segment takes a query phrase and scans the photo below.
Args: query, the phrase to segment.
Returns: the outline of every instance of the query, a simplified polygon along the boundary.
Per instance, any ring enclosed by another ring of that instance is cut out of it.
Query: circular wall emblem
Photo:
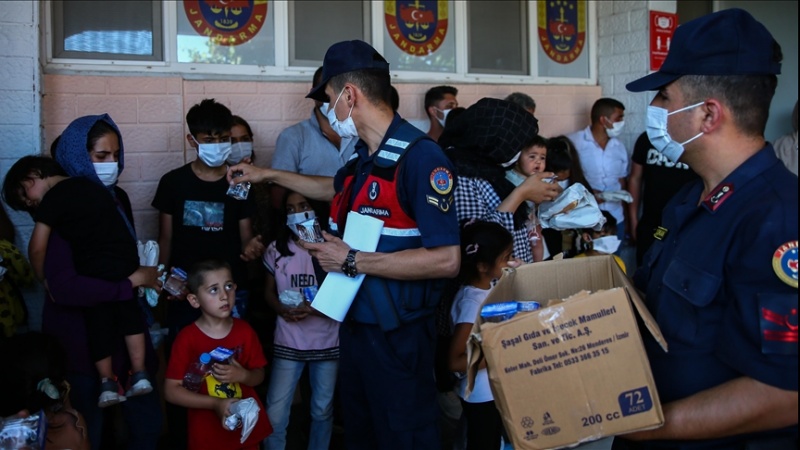
[[[798,288],[798,241],[794,240],[786,243],[782,245],[774,252],[772,262],[773,268],[776,274],[783,282],[792,287]]]
[[[550,0],[538,2],[538,32],[540,44],[545,54],[552,60],[561,64],[570,64],[579,57],[586,42],[586,2],[582,0]]]
[[[448,16],[447,1],[425,0],[407,1],[384,1],[385,22],[389,36],[396,46],[405,53],[416,56],[425,56],[434,53],[444,41],[447,32],[448,22]]]
[[[267,16],[267,0],[185,0],[183,3],[186,17],[196,32],[200,35],[209,37],[218,45],[227,45],[234,46],[247,42],[257,35],[262,27]]]

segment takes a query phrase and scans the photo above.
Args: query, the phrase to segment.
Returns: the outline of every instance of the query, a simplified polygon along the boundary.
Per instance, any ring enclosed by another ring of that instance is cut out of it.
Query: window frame
[[[295,23],[291,19],[295,14],[295,8],[296,2],[291,1],[287,3],[287,21],[286,19],[287,33],[286,40],[288,44],[287,48],[288,54],[286,65],[288,67],[318,67],[322,65],[322,57],[318,60],[308,60],[296,59],[295,54],[296,42]],[[362,8],[362,19],[363,23],[362,36],[371,36],[372,32],[371,13],[376,4],[368,0],[361,0]]]
[[[48,24],[48,42],[50,49],[49,55],[64,54],[65,56],[56,59],[86,61],[111,61],[107,58],[94,58],[80,57],[82,53],[90,53],[90,52],[76,52],[63,49],[64,43],[63,10],[65,2],[61,1],[52,1],[47,4],[46,13],[51,20]],[[91,52],[93,54],[102,56],[115,55],[119,58],[114,61],[130,61],[136,64],[145,64],[161,62],[163,58],[163,41],[164,33],[163,12],[165,3],[158,0],[150,0],[152,7],[153,34],[152,38],[153,50],[153,56],[116,54],[99,52]],[[62,21],[55,20],[61,16]]]
[[[320,65],[313,61],[297,61],[312,64],[307,66],[290,66],[290,6],[288,0],[269,0],[269,14],[273,14],[275,38],[275,66],[246,66],[193,63],[178,63],[175,51],[177,44],[177,14],[181,13],[179,1],[161,2],[161,16],[162,33],[161,37],[163,61],[149,61],[122,59],[100,59],[56,58],[53,50],[54,24],[53,3],[58,0],[45,0],[46,6],[40,10],[44,17],[43,62],[45,73],[89,73],[95,75],[99,73],[156,74],[180,75],[187,79],[281,81],[306,81]],[[589,51],[589,78],[542,77],[537,75],[538,61],[537,0],[526,0],[528,27],[526,31],[528,42],[524,44],[527,50],[528,75],[479,73],[469,73],[468,68],[467,2],[455,0],[449,18],[457,24],[454,32],[456,55],[456,73],[446,73],[410,71],[392,71],[393,82],[521,84],[546,85],[597,85],[598,76],[596,1],[586,0],[587,20],[587,45],[584,51]],[[365,27],[371,37],[371,44],[382,53],[385,45],[393,45],[383,39],[383,2],[379,0],[365,0]]]
[[[530,61],[531,47],[531,37],[530,35],[531,29],[525,27],[527,21],[529,17],[528,11],[531,6],[537,4],[528,1],[518,2],[520,32],[526,41],[522,43],[521,48],[522,53],[521,70],[519,73],[505,72],[499,70],[483,72],[467,72],[470,73],[476,73],[492,75],[493,74],[501,74],[511,76],[528,76],[532,74]],[[468,27],[469,25],[469,8],[470,2],[464,2],[465,6],[465,14]],[[468,60],[472,55],[468,50]],[[467,61],[468,69],[470,65]],[[538,43],[538,40],[533,41]]]

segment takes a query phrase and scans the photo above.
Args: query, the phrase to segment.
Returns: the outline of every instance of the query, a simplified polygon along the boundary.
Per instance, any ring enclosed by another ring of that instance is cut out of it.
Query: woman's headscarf
[[[122,173],[124,166],[124,148],[121,134],[117,126],[108,114],[94,115],[80,117],[71,122],[61,135],[56,150],[55,159],[62,166],[69,176],[83,177],[101,185],[103,185],[96,173],[87,148],[89,132],[97,122],[102,121],[109,125],[116,132],[119,142],[119,149],[118,174]]]
[[[490,183],[499,197],[503,199],[511,193],[515,186],[505,178],[505,173],[509,165],[516,161],[522,149],[529,145],[538,133],[538,121],[532,114],[515,103],[493,98],[483,98],[468,108],[456,118],[451,127],[446,127],[439,140],[439,144],[454,164],[457,175],[484,179]],[[525,208],[518,208],[514,215],[515,226],[521,226],[525,220]]]
[[[116,197],[115,186],[105,186],[97,175],[89,154],[88,143],[88,135],[93,126],[100,121],[104,122],[110,126],[116,134],[119,141],[118,174],[122,173],[124,166],[124,148],[121,134],[117,126],[108,114],[79,117],[70,123],[60,136],[55,153],[55,159],[70,177],[83,177],[107,188],[110,193],[114,198],[118,209],[132,235],[136,236],[133,226]]]

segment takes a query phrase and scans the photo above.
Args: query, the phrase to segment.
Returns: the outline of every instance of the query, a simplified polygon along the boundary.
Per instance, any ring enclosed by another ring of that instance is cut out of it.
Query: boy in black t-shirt
[[[186,120],[189,132],[186,136],[188,144],[197,151],[197,159],[167,173],[160,179],[152,205],[159,213],[159,262],[168,267],[179,267],[186,270],[199,261],[218,258],[231,264],[232,279],[238,286],[231,316],[245,318],[248,296],[248,276],[245,262],[260,257],[265,249],[259,237],[254,237],[251,218],[254,210],[252,198],[238,200],[228,195],[227,168],[226,161],[231,152],[231,131],[234,116],[227,107],[211,99],[205,99],[188,110]],[[200,314],[185,299],[172,299],[166,302],[166,324],[169,330],[165,343],[168,359],[175,338],[182,329],[199,318]],[[168,440],[170,447],[181,448],[186,446],[186,409],[167,403],[166,408],[168,427]]]
[[[54,159],[37,156],[25,156],[13,165],[6,176],[3,187],[4,200],[15,210],[23,210],[32,214],[35,224],[29,245],[29,259],[36,275],[42,280],[45,257],[51,230],[59,233],[71,246],[77,272],[81,275],[112,281],[119,281],[131,277],[139,267],[137,245],[111,195],[95,182],[79,177],[68,177]],[[105,407],[127,400],[119,391],[119,386],[113,373],[111,357],[116,335],[122,332],[131,358],[132,375],[129,396],[147,394],[153,390],[145,368],[145,348],[144,327],[140,319],[140,310],[135,300],[100,303],[84,312],[91,355],[102,381],[98,406]]]

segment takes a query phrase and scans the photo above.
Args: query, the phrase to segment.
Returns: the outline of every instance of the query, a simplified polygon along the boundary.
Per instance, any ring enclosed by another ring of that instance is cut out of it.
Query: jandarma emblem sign
[[[426,56],[432,54],[441,46],[446,36],[448,24],[448,16],[447,1],[421,0],[407,1],[384,1],[385,15],[385,22],[389,36],[396,46],[404,52],[416,56]]]
[[[586,43],[586,2],[582,0],[551,0],[543,1],[539,0],[538,5],[538,32],[540,44],[548,58],[560,64],[569,64],[576,60],[580,55]]]
[[[184,8],[187,19],[198,34],[213,39],[217,45],[237,45],[247,42],[256,36],[261,29],[266,19],[268,0],[183,0]]]

